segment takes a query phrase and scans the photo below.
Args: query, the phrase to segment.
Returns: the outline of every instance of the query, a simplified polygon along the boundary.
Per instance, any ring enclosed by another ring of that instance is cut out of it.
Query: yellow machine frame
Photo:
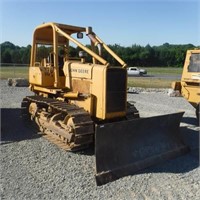
[[[126,98],[124,105],[125,110],[116,112],[107,112],[106,107],[106,89],[107,77],[106,79],[107,70],[110,70],[110,65],[101,55],[102,47],[117,60],[121,66],[121,70],[125,71],[126,63],[120,58],[92,31],[91,27],[86,28],[54,23],[46,23],[37,27],[34,32],[33,39],[33,46],[31,56],[29,75],[29,79],[31,90],[44,96],[48,96],[50,94],[55,94],[64,89],[65,91],[62,95],[63,98],[70,99],[72,103],[80,107],[82,107],[92,115],[100,119],[107,119],[126,116]],[[69,47],[69,40],[91,56],[93,64],[85,62],[84,58],[77,60],[69,57],[67,53],[64,58],[64,67],[63,65],[64,76],[59,76],[59,68],[58,59],[59,53],[57,48],[61,45],[65,45],[66,48]],[[38,44],[51,45],[53,46],[53,63],[48,63],[46,57],[39,61],[36,58],[37,48]],[[84,31],[91,41],[91,50],[70,35],[74,33],[83,33]],[[80,99],[80,95],[84,96],[86,97]],[[100,52],[95,52],[97,47]],[[127,97],[125,93],[123,97]],[[126,88],[126,82],[124,86]]]
[[[198,110],[199,109],[200,97],[200,72],[198,69],[192,70],[190,70],[190,64],[192,59],[192,55],[199,55],[199,59],[200,57],[200,49],[195,49],[193,50],[189,50],[187,51],[184,65],[182,74],[181,81],[172,83],[172,88],[175,90],[179,90],[182,95],[194,108]],[[198,64],[200,67],[200,58],[199,60],[195,60],[196,64]]]

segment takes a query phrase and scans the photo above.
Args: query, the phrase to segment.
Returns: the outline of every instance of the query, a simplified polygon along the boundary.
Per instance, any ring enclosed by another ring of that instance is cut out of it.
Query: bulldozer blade
[[[136,119],[99,125],[96,126],[95,143],[96,165],[96,179],[97,185],[102,185],[128,175],[132,175],[137,172],[165,160],[172,159],[188,152],[189,148],[184,143],[180,135],[179,125],[184,112],[180,112],[171,114],[146,118]]]

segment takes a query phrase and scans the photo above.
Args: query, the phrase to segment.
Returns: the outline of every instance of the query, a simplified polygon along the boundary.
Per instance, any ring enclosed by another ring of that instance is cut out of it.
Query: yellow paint
[[[186,56],[182,74],[181,81],[172,83],[172,87],[173,89],[178,88],[184,98],[186,98],[189,103],[196,108],[197,106],[200,102],[200,72],[189,72],[188,69],[189,66],[191,61],[190,60],[192,54],[200,54],[200,49],[197,49],[193,50],[188,50]],[[200,64],[200,60],[196,61]]]
[[[104,48],[112,57],[118,61],[122,70],[126,71],[126,63],[117,55],[93,32],[91,27],[80,27],[55,23],[45,23],[37,27],[36,28],[33,35],[33,42],[31,52],[31,58],[29,74],[29,79],[31,86],[31,90],[44,96],[50,96],[47,94],[52,94],[57,98],[65,99],[88,111],[92,116],[101,120],[125,116],[126,112],[126,106],[124,108],[121,112],[113,110],[114,111],[108,113],[106,109],[107,86],[106,85],[107,81],[107,70],[111,67],[108,62],[102,55],[100,51]],[[86,63],[86,59],[84,57],[74,60],[67,53],[69,50],[69,41],[77,46],[91,57],[92,63]],[[39,62],[36,57],[37,55],[39,45],[51,45],[52,49],[51,53],[52,57],[51,62],[46,58],[42,58]],[[91,49],[85,46],[73,37],[70,35],[81,32],[86,34],[85,35],[89,37],[91,44]],[[59,49],[62,45],[65,49],[66,54],[63,59],[64,63],[63,66],[59,66]],[[60,72],[61,68],[64,72],[64,76]],[[96,46],[98,46],[98,53],[97,50]],[[123,94],[126,95],[126,90]],[[125,101],[123,105],[126,105]]]

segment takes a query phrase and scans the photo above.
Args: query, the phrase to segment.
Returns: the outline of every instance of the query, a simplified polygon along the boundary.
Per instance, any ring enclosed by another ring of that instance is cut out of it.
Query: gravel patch
[[[164,88],[147,88],[135,87],[132,87],[128,88],[128,93],[136,93],[134,94],[143,93],[167,93],[168,91],[168,89]]]
[[[182,97],[169,97],[167,94],[167,89],[160,91],[140,91],[128,93],[128,100],[134,102],[136,107],[140,112],[141,117],[145,117],[176,112],[182,110],[186,111],[181,123],[181,132],[185,141],[191,147],[191,152],[185,155],[170,161],[165,162],[142,171],[136,175],[128,176],[102,186],[97,187],[94,179],[95,169],[95,158],[91,149],[86,152],[75,153],[65,152],[38,135],[36,129],[32,125],[27,122],[22,121],[20,117],[20,105],[23,97],[32,94],[27,87],[9,87],[6,81],[0,80],[1,92],[1,139],[0,170],[1,178],[0,193],[2,199],[70,199],[111,199],[115,200],[150,199],[154,200],[159,199],[192,199],[197,200],[200,196],[200,183],[199,152],[199,127],[195,117],[195,111],[191,105]]]

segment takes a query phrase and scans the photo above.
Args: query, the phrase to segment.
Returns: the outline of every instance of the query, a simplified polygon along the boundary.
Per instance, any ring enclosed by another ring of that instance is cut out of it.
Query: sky
[[[84,27],[91,26],[93,27],[93,31],[107,44],[118,44],[126,47],[135,44],[145,46],[148,44],[152,46],[156,45],[157,46],[165,43],[176,44],[189,44],[200,45],[200,0],[116,0],[51,0],[0,0],[0,43],[7,41],[9,41],[18,46],[26,46],[32,43],[32,38],[33,32],[36,27],[44,22],[55,22]]]

